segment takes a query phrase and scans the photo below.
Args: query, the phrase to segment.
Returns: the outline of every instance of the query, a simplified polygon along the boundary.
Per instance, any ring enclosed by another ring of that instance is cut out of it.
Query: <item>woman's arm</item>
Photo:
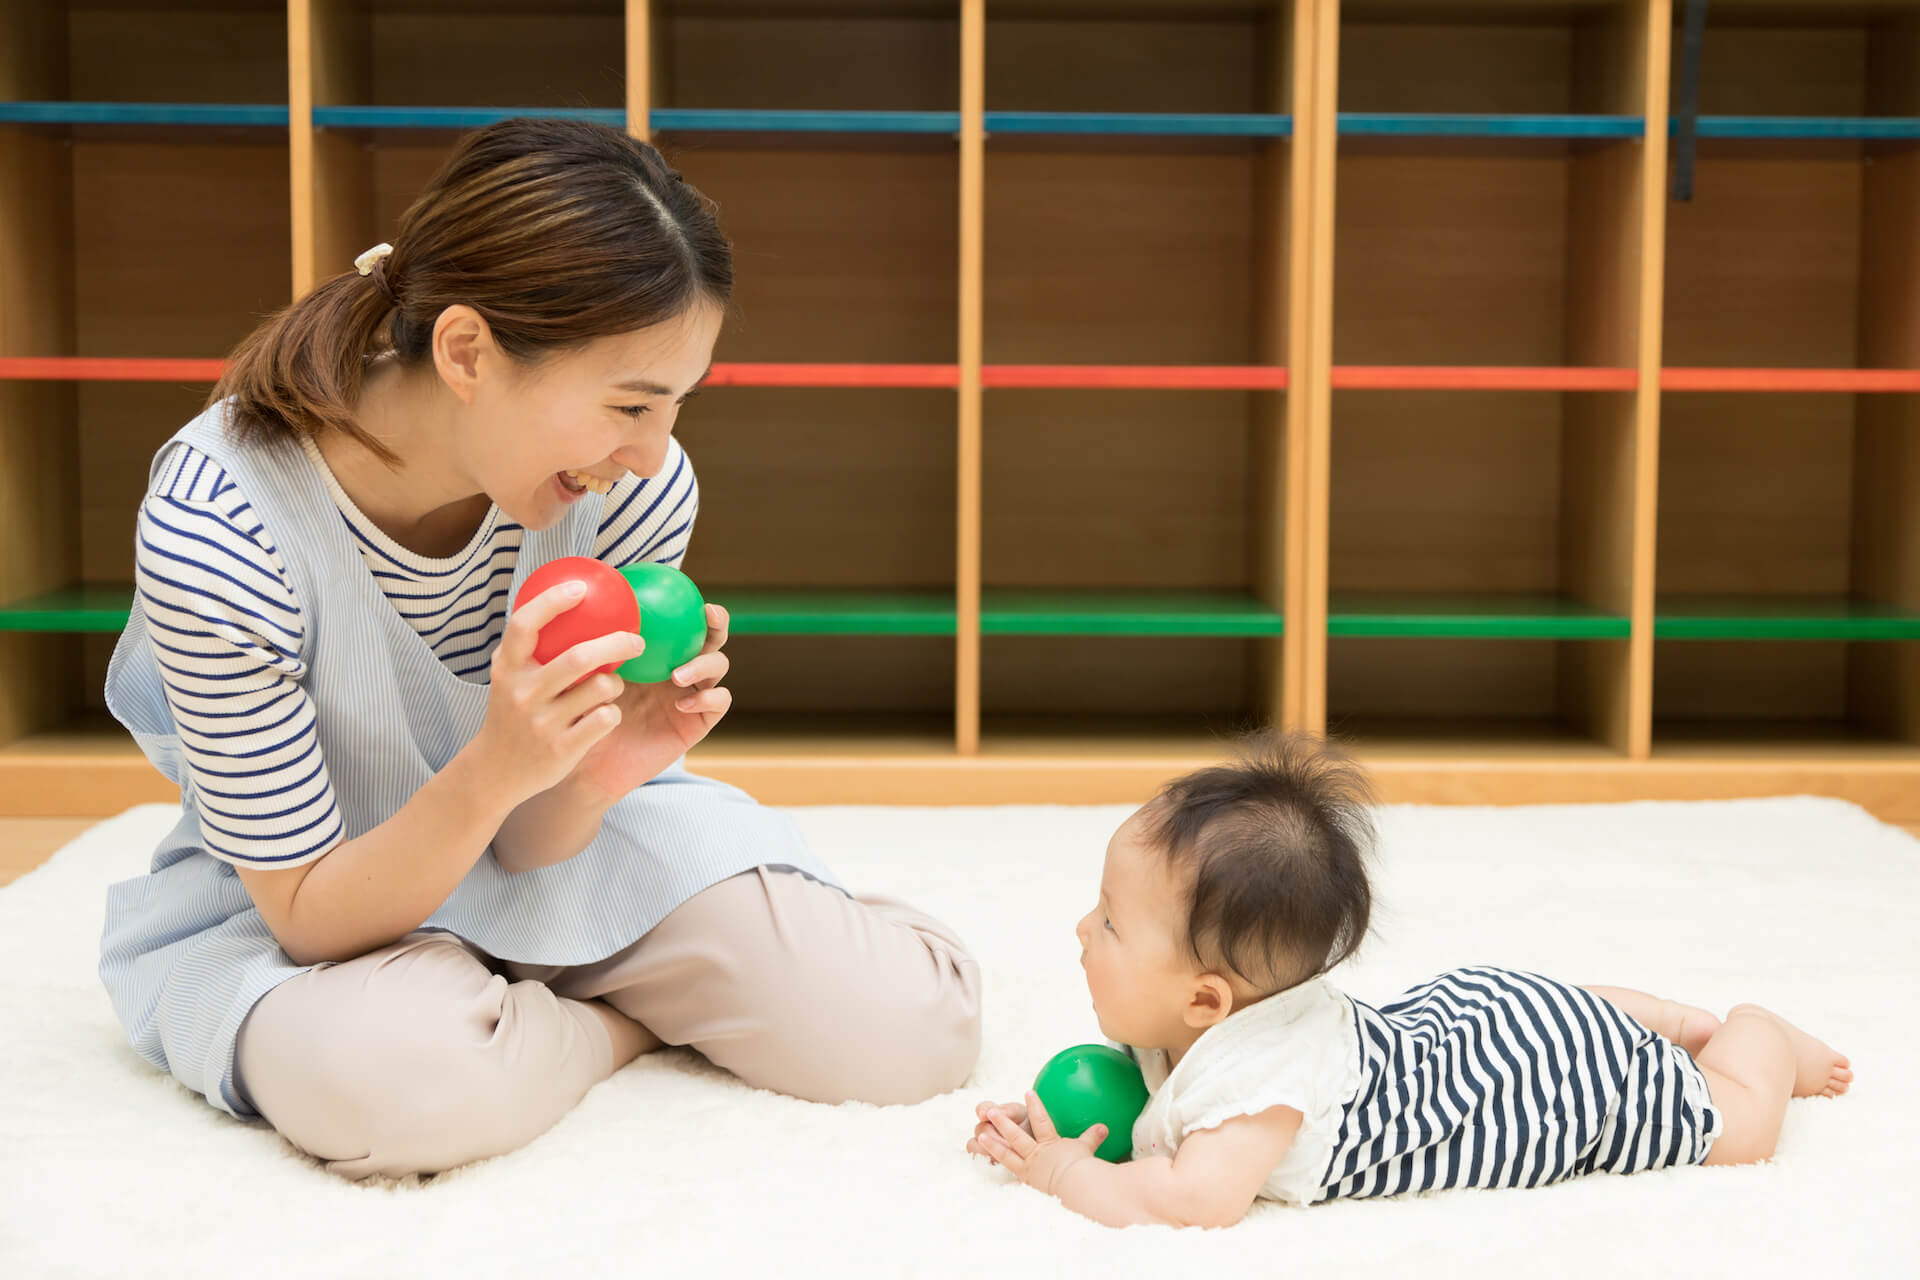
[[[273,870],[242,866],[236,868],[257,909],[289,957],[298,965],[347,960],[402,938],[431,916],[484,852],[507,813],[508,786],[483,759],[464,751],[427,782],[394,816],[361,836],[341,842],[317,860],[290,869]]]
[[[286,870],[239,869],[243,882],[282,948],[298,963],[346,960],[397,940],[422,924],[464,878],[517,806],[560,782],[620,721],[617,677],[593,672],[633,656],[636,637],[621,632],[576,645],[543,667],[532,658],[539,630],[582,597],[578,584],[562,584],[535,597],[511,616],[493,657],[487,717],[479,734],[391,817],[360,836],[341,842],[315,861]]]
[[[1108,1131],[1099,1125],[1073,1140],[1060,1138],[1037,1097],[1029,1093],[1027,1114],[1034,1132],[1030,1134],[1002,1110],[989,1114],[995,1131],[976,1139],[978,1149],[1034,1187],[1055,1196],[1075,1212],[1111,1227],[1141,1224],[1211,1227],[1231,1226],[1242,1218],[1295,1139],[1303,1119],[1300,1111],[1283,1105],[1187,1135],[1173,1158],[1150,1157],[1115,1166],[1093,1155]]]

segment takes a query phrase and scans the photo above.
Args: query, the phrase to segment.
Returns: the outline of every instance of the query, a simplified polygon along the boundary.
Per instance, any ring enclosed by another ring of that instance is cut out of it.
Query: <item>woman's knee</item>
[[[977,961],[950,928],[910,906],[882,899],[850,900],[835,890],[794,876],[769,877],[769,897],[783,946],[778,954],[763,954],[760,963],[735,967],[719,1004],[734,1006],[730,1026],[752,1031],[698,1047],[751,1084],[823,1102],[911,1103],[961,1087],[977,1062],[980,1046],[980,975]]]
[[[440,937],[407,943],[291,980],[260,1001],[242,1029],[236,1064],[242,1090],[260,1113],[292,1143],[348,1177],[435,1171],[518,1146],[556,1116],[523,1135],[517,1121],[543,1083],[525,1077],[542,1072],[548,1053],[510,1051],[504,1040],[542,1019],[538,1007],[555,999],[535,983],[508,985],[454,939]]]

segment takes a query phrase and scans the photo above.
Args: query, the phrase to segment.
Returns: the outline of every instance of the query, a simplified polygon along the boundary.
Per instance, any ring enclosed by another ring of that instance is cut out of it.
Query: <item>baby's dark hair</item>
[[[1210,969],[1227,969],[1267,995],[1330,970],[1353,953],[1367,933],[1372,899],[1366,864],[1374,844],[1371,787],[1362,769],[1347,754],[1315,734],[1267,734],[1244,739],[1233,763],[1203,769],[1168,783],[1142,813],[1145,833],[1187,887],[1188,947],[1195,961]]]

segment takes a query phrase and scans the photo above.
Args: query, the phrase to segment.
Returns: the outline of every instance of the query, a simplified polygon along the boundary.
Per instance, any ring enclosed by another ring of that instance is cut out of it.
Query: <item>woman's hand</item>
[[[707,736],[731,707],[732,693],[720,685],[730,669],[730,659],[721,651],[728,640],[730,617],[725,608],[710,603],[706,608],[709,631],[701,654],[675,671],[668,682],[626,685],[617,700],[620,717],[617,728],[601,737],[581,758],[575,775],[611,802],[649,781]]]
[[[620,703],[624,682],[611,673],[596,673],[598,668],[623,662],[640,651],[638,635],[620,631],[574,646],[543,666],[533,658],[539,630],[583,599],[585,587],[578,583],[562,583],[540,594],[511,614],[490,664],[491,683],[485,721],[474,743],[491,776],[516,803],[551,788],[572,773],[595,746],[605,741],[622,720],[624,711]]]
[[[1058,1195],[1057,1182],[1063,1171],[1084,1160],[1097,1159],[1097,1149],[1109,1134],[1106,1124],[1095,1124],[1075,1139],[1060,1137],[1038,1096],[1029,1090],[1021,1118],[1017,1120],[1011,1107],[988,1106],[982,1124],[967,1147],[1011,1171],[1022,1181],[1047,1194]]]

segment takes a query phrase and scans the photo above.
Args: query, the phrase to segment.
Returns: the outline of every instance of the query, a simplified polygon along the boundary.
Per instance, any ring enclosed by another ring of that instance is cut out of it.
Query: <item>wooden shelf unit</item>
[[[705,494],[689,571],[735,614],[735,713],[695,762],[778,803],[1134,800],[1255,724],[1329,728],[1353,739],[1391,798],[1493,802],[1827,792],[1920,820],[1920,1],[1719,0],[1710,10],[1688,201],[1668,198],[1681,6],[1666,0],[1227,0],[1189,8],[1125,0],[10,0],[0,7],[0,814],[104,813],[170,792],[101,710],[105,657],[126,615],[132,523],[151,451],[197,409],[224,353],[255,321],[382,239],[461,131],[511,114],[577,114],[650,136],[721,208],[738,253],[738,301],[708,393],[681,421]]]

